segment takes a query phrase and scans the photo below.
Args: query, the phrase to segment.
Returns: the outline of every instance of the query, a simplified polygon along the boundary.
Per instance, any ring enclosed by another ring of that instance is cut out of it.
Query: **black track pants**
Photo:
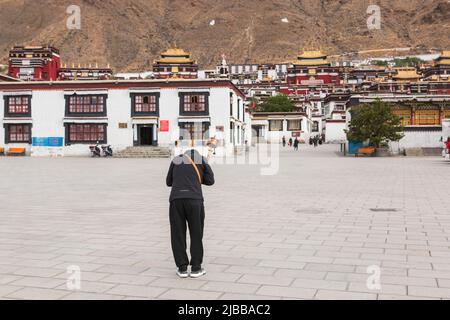
[[[171,201],[170,206],[171,243],[175,262],[178,268],[183,268],[191,265],[193,270],[197,270],[200,268],[203,261],[203,242],[202,244],[205,215],[203,200],[185,199],[178,199]],[[191,256],[190,264],[186,251],[186,221],[188,225],[191,241],[191,246],[190,250]]]

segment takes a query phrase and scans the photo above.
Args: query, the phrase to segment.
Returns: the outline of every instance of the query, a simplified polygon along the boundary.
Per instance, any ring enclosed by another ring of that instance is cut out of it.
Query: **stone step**
[[[169,150],[165,151],[167,150],[126,150],[128,149],[121,151],[122,152],[153,152],[151,153],[156,152],[170,152]]]
[[[114,157],[143,157],[143,158],[146,157],[164,158],[168,158],[171,156],[169,155],[138,155],[129,154],[125,155],[118,155]]]
[[[128,147],[125,149],[140,150],[169,150],[168,148],[162,147],[146,147],[139,146],[135,147]]]
[[[134,151],[132,152],[117,152],[117,154],[150,154],[148,155],[155,154],[170,154],[170,152],[138,152]]]
[[[115,154],[115,158],[169,158],[171,154],[170,148],[156,147],[145,147],[139,146],[137,147],[129,147]]]
[[[142,151],[138,150],[124,150],[117,153],[170,153],[170,151],[148,151],[140,150]]]
[[[140,157],[147,158],[145,157],[163,158],[169,158],[170,156],[171,155],[163,154],[121,154],[114,156],[118,158],[135,157]]]
[[[123,155],[119,156],[116,156],[116,158],[169,158],[169,156],[155,155]]]
[[[151,154],[170,154],[170,152],[156,151],[122,151],[117,153],[134,153]]]

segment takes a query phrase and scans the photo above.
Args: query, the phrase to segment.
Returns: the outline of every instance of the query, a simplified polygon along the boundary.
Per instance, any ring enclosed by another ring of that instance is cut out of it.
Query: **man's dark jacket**
[[[188,156],[195,162],[201,177],[202,184],[209,186],[213,185],[215,183],[213,171],[204,158],[195,150],[190,150],[185,153],[186,154],[175,157],[171,164],[167,175],[166,182],[168,187],[172,187],[172,189],[169,201],[172,201],[176,199],[192,199],[203,200],[202,188],[197,174],[192,164],[187,157]]]

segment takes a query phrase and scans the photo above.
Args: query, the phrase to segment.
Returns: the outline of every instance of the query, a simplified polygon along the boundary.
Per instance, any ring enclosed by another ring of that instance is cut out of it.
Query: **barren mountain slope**
[[[330,54],[366,49],[418,46],[441,48],[450,47],[450,2],[446,0],[301,0],[67,0],[0,0],[0,61],[5,62],[8,50],[13,44],[52,44],[60,49],[64,62],[110,64],[118,71],[149,69],[154,58],[164,49],[175,44],[191,52],[202,68],[212,67],[224,52],[232,62],[253,62],[273,61],[280,62],[292,59],[302,47],[320,47]],[[381,30],[370,31],[367,27],[367,6],[375,3],[381,7]],[[67,30],[66,21],[69,16],[66,12],[67,7],[72,4],[79,5],[81,9],[81,30]],[[286,17],[289,23],[281,22]],[[213,19],[215,24],[209,25]]]

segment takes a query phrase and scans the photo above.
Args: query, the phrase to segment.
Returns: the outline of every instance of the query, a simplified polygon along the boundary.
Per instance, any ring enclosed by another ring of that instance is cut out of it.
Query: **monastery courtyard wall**
[[[0,158],[0,298],[57,299],[138,299],[147,298],[170,299],[283,299],[339,299],[450,298],[450,262],[449,243],[450,229],[449,164],[440,157],[346,158],[338,156],[339,145],[326,145],[316,149],[302,145],[299,152],[283,150],[280,154],[280,171],[274,176],[261,176],[259,167],[254,165],[214,165],[217,183],[213,188],[204,188],[206,200],[205,259],[206,276],[199,280],[177,279],[170,248],[168,210],[169,189],[165,185],[165,176],[170,163],[166,159],[16,158]],[[81,271],[81,290],[67,290],[68,267],[79,267]],[[380,271],[381,289],[367,287],[367,280]]]

